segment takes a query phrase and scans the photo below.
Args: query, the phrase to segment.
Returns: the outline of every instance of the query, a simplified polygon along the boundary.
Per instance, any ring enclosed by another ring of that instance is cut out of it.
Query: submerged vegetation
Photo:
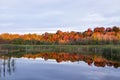
[[[73,31],[69,32],[64,32],[59,30],[55,33],[47,33],[47,32],[41,35],[35,34],[26,34],[22,35],[18,34],[12,34],[6,33],[0,34],[0,43],[3,44],[19,44],[26,45],[24,44],[29,45],[41,45],[39,44],[44,45],[97,45],[116,44],[120,44],[120,28],[115,26],[111,28],[111,27],[106,28],[102,27],[97,27],[92,30],[93,29],[89,29],[83,32],[77,32]]]

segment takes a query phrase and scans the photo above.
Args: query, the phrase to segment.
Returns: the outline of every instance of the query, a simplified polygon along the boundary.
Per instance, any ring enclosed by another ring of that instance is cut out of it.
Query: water
[[[93,62],[90,64],[81,58],[79,58],[81,60],[74,60],[78,58],[77,57],[72,58],[71,55],[65,54],[67,55],[70,57],[63,56],[61,61],[61,57],[58,57],[60,58],[59,62],[57,59],[54,58],[60,56],[61,55],[60,54],[56,55],[53,55],[56,57],[51,56],[51,54],[48,55],[48,54],[44,54],[43,53],[41,57],[41,54],[35,54],[37,55],[36,59],[35,56],[27,54],[19,58],[13,57],[6,57],[2,56],[0,60],[0,80],[120,80],[120,67],[115,67],[114,64],[109,66],[106,63],[105,66],[101,65],[101,62],[100,65],[95,65],[95,63]],[[88,60],[90,56],[87,58],[86,56],[86,60]],[[74,55],[75,57],[76,55],[76,54]],[[46,58],[46,55],[48,56]],[[73,53],[72,55],[73,57]],[[79,56],[81,56],[80,54]],[[64,58],[66,57],[66,59]],[[44,58],[43,56],[44,55]]]

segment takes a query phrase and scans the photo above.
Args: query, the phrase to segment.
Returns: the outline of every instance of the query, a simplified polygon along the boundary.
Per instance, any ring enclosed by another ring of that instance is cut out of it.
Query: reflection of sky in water
[[[120,72],[120,68],[107,67],[108,66],[104,67],[95,67],[94,65],[90,66],[88,66],[88,64],[81,61],[77,62],[64,62],[58,63],[54,60],[50,60],[50,59],[46,61],[42,60],[44,59],[39,58],[35,59],[19,58],[20,59],[16,58],[15,59],[15,72],[14,72],[10,75],[6,73],[6,76],[5,77],[1,76],[0,78],[3,80],[108,80],[106,79],[111,80],[120,80],[120,75],[119,77]],[[3,66],[0,67],[3,68]]]

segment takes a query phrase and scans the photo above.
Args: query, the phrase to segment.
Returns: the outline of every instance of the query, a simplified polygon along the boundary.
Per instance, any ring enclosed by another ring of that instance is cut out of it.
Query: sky
[[[68,31],[77,31],[81,32],[85,30],[87,30],[87,28],[92,28],[92,29],[98,26],[99,27],[103,26],[105,27],[120,26],[120,0],[0,0],[0,33],[36,33],[40,34],[46,32],[53,33],[57,31],[57,30]]]

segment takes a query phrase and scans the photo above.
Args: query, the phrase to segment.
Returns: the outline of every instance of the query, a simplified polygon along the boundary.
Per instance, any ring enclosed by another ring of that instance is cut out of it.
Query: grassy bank
[[[0,46],[0,51],[3,51],[4,53],[4,49],[5,50],[9,52],[27,52],[25,53],[34,52],[61,52],[76,53],[103,53],[116,54],[120,54],[120,45],[17,45],[7,44],[3,44],[1,45]]]

